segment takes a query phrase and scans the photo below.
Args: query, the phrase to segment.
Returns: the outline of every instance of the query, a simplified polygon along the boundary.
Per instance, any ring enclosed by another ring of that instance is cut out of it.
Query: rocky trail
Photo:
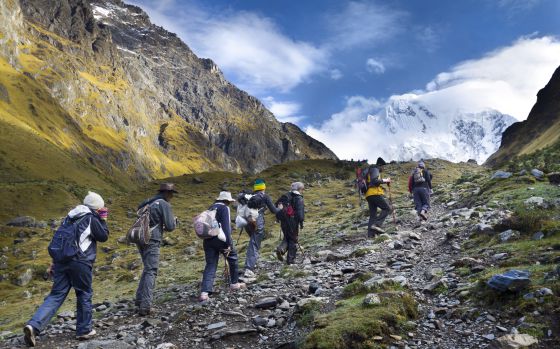
[[[512,319],[505,313],[483,309],[465,298],[469,291],[469,283],[456,269],[466,266],[476,273],[486,268],[496,256],[466,256],[461,245],[469,236],[473,224],[472,217],[479,216],[478,221],[503,214],[493,209],[479,209],[475,215],[473,209],[449,209],[445,203],[439,202],[436,195],[429,222],[421,223],[411,214],[399,218],[397,230],[371,240],[365,237],[365,220],[354,221],[350,231],[333,233],[331,247],[308,249],[304,255],[298,250],[298,264],[288,267],[278,261],[262,260],[256,279],[249,280],[247,289],[232,294],[221,282],[223,259],[218,272],[215,292],[207,304],[199,304],[197,300],[199,290],[197,284],[179,285],[157,289],[155,309],[149,317],[140,317],[134,313],[133,303],[127,299],[95,305],[95,326],[99,334],[96,339],[86,342],[77,342],[74,338],[75,321],[73,312],[61,313],[39,340],[38,348],[162,348],[296,348],[310,330],[310,324],[300,321],[310,301],[321,305],[321,312],[332,311],[348,284],[366,275],[365,286],[373,287],[389,283],[397,285],[413,295],[418,305],[418,318],[406,323],[406,330],[383,337],[373,338],[381,347],[396,348],[509,348],[496,339],[505,335],[518,333],[516,329],[523,326],[523,319]],[[15,337],[3,343],[1,347],[14,348],[23,347],[21,337]],[[553,348],[555,343],[542,340],[537,345],[541,348]],[[373,304],[379,303],[379,294],[371,293],[366,296]],[[393,226],[392,218],[388,216],[385,227]],[[449,233],[450,228],[461,233],[454,235]]]

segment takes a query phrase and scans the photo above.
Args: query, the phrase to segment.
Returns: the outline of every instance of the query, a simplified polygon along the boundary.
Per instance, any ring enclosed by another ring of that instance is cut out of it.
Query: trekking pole
[[[228,288],[230,285],[231,280],[230,276],[230,272],[228,258],[230,251],[229,247],[228,249],[227,249],[223,251],[224,261],[224,272],[223,272],[225,283],[226,288]]]
[[[395,227],[397,226],[396,220],[395,209],[392,198],[392,196],[390,187],[390,183],[388,183],[388,186],[389,200],[391,204],[393,220]]]
[[[240,232],[238,237],[236,241],[236,246],[237,246],[241,236],[244,229],[244,227],[242,227],[241,229],[240,227]]]

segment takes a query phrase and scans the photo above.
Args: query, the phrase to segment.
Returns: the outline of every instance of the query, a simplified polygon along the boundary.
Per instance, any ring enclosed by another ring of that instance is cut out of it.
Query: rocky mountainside
[[[560,67],[555,71],[547,85],[537,93],[537,101],[530,112],[526,121],[516,123],[507,128],[503,134],[501,144],[497,152],[492,155],[487,161],[487,164],[491,166],[499,166],[508,160],[520,155],[530,154],[536,151],[560,143]]]
[[[383,226],[387,233],[372,239],[366,237],[367,211],[361,204],[351,181],[356,163],[315,160],[293,162],[276,166],[260,174],[268,179],[269,193],[276,199],[295,178],[305,182],[306,222],[299,238],[305,253],[299,250],[295,265],[287,266],[276,259],[274,249],[279,242],[278,226],[268,214],[257,277],[249,279],[247,290],[231,293],[223,279],[223,259],[219,264],[214,292],[209,303],[201,304],[197,301],[204,262],[202,244],[189,229],[191,217],[212,201],[219,186],[226,185],[234,190],[243,188],[245,180],[241,175],[230,173],[206,173],[176,178],[178,184],[198,199],[193,202],[178,199],[171,202],[182,223],[178,230],[165,235],[152,315],[141,317],[135,313],[133,299],[142,265],[135,247],[122,243],[123,230],[130,222],[125,213],[134,211],[129,199],[136,203],[157,185],[151,184],[115,200],[111,206],[109,241],[99,245],[94,278],[94,325],[99,335],[91,341],[75,341],[75,300],[70,298],[38,340],[40,348],[144,348],[148,349],[197,348],[311,349],[328,348],[440,348],[444,349],[499,348],[557,348],[560,344],[559,312],[560,302],[560,187],[531,175],[517,175],[504,179],[491,179],[493,171],[470,163],[455,164],[436,159],[426,162],[434,175],[434,192],[428,222],[419,222],[406,188],[408,176],[415,163],[391,163],[385,170],[393,178],[392,197],[397,216],[388,218]],[[1,348],[18,348],[22,345],[21,327],[41,302],[52,285],[40,277],[49,263],[46,248],[48,230],[28,221],[17,226],[0,228],[0,344]],[[513,284],[511,290],[494,290],[487,283],[492,277],[512,269],[529,271],[529,280]],[[242,264],[249,236],[235,232],[236,244]]]
[[[453,161],[465,161],[472,159],[482,162],[497,149],[501,139],[502,132],[516,120],[512,117],[501,113],[495,110],[486,110],[473,113],[457,112],[453,115],[445,115],[432,111],[429,105],[417,100],[401,98],[399,99],[391,99],[380,114],[368,116],[368,122],[376,125],[372,127],[380,135],[378,144],[374,148],[389,159],[405,160],[424,158],[441,158]]]
[[[119,177],[145,179],[211,170],[256,172],[275,164],[290,160],[314,158],[337,158],[332,152],[319,142],[305,135],[297,126],[281,123],[256,99],[228,82],[215,64],[209,59],[198,58],[177,36],[151,23],[146,13],[119,0],[65,0],[61,1],[27,0],[6,0],[0,4],[0,93],[2,132],[17,134],[19,138],[45,145],[26,150],[32,155],[44,147],[51,153],[75,158],[79,169],[86,168],[107,175],[118,182]],[[9,167],[22,162],[15,154],[7,153],[3,165]],[[13,148],[16,140],[6,136],[2,140],[2,148]],[[25,162],[29,168],[38,166],[28,157]],[[15,174],[34,171],[17,171],[12,169]]]

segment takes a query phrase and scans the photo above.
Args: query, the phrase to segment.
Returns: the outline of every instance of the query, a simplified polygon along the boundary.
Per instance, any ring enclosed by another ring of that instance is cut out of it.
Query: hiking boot
[[[89,333],[82,335],[76,336],[76,339],[80,341],[88,340],[96,336],[97,332],[96,333],[95,329],[92,329]]]
[[[278,249],[276,249],[276,252],[275,250],[277,258],[279,261],[283,261],[284,259],[282,251]]]
[[[200,296],[199,297],[199,302],[204,303],[202,302],[207,302],[209,300],[209,296],[208,292],[201,292]]]
[[[35,335],[33,327],[30,325],[26,325],[23,330],[24,334],[24,341],[27,346],[31,347],[35,347],[36,343]]]
[[[427,220],[428,219],[426,214],[427,214],[426,210],[421,210],[419,214],[419,215],[423,220]]]
[[[236,291],[247,288],[246,287],[246,284],[242,282],[238,282],[230,285],[230,290],[232,291]]]
[[[368,229],[367,236],[368,238],[372,238],[377,237],[375,236],[379,234],[378,233],[376,230],[372,229]]]
[[[151,313],[151,309],[149,308],[139,308],[138,311],[139,316],[146,316],[150,314]]]

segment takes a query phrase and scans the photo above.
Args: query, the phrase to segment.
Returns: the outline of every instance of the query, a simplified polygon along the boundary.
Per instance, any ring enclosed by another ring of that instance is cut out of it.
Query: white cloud
[[[301,108],[300,104],[293,102],[282,102],[276,101],[274,97],[271,96],[263,98],[263,102],[267,108],[271,111],[280,122],[287,122],[297,124],[305,118],[298,114]]]
[[[402,19],[408,15],[405,13],[371,1],[351,1],[341,12],[327,16],[327,21],[330,29],[333,34],[328,45],[331,49],[346,49],[362,45],[372,45],[377,44],[393,37],[402,30]]]
[[[366,69],[371,73],[379,74],[383,74],[385,71],[385,67],[383,63],[375,59],[371,58],[368,58],[366,62]]]
[[[342,78],[343,77],[343,73],[338,69],[332,69],[330,72],[330,76],[332,80],[338,80]]]
[[[417,28],[416,38],[422,45],[427,52],[432,52],[436,51],[439,47],[440,43],[440,35],[436,29],[431,26],[426,26],[428,27]]]
[[[242,88],[254,94],[261,94],[271,90],[279,90],[285,92],[306,81],[314,74],[325,70],[329,54],[326,50],[307,42],[294,40],[283,34],[271,19],[255,13],[243,11],[239,12],[223,11],[216,13],[197,6],[190,2],[177,4],[172,0],[167,0],[164,5],[154,0],[140,0],[135,2],[145,8],[153,21],[169,30],[177,33],[198,56],[212,58],[220,68]]]
[[[375,99],[358,96],[347,99],[347,105],[341,112],[334,114],[320,126],[306,128],[309,135],[323,142],[341,158],[352,158],[367,157],[368,153],[367,148],[378,151],[389,144],[406,146],[406,139],[394,139],[374,121],[377,115],[382,116],[385,111],[385,104],[397,100],[414,100],[427,107],[441,117],[450,119],[459,113],[475,113],[490,108],[513,116],[519,120],[525,119],[536,100],[536,94],[549,80],[553,72],[560,64],[560,41],[551,37],[523,38],[506,47],[495,50],[476,60],[471,60],[459,63],[449,71],[441,73],[428,83],[425,90],[419,90],[399,96],[392,96],[388,101],[381,103]],[[416,143],[422,143],[422,139],[414,139]],[[446,147],[447,141],[441,143],[441,147]],[[432,140],[432,145],[440,140]],[[446,134],[441,134],[442,141]],[[368,114],[371,120],[367,122]],[[391,149],[396,152],[400,149]]]

